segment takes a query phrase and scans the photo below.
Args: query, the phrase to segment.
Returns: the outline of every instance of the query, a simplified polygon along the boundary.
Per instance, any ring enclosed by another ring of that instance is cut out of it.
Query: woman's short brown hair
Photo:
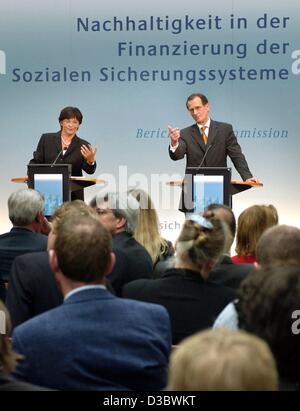
[[[69,106],[64,108],[60,111],[59,122],[60,124],[63,120],[68,119],[76,118],[78,120],[79,124],[81,124],[83,119],[83,116],[80,110],[76,107],[73,107]]]

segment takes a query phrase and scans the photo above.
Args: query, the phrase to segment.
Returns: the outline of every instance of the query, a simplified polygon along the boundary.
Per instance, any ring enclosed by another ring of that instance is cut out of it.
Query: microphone
[[[201,168],[205,160],[208,153],[213,145],[213,143],[211,143],[207,148],[205,152],[201,162],[199,166],[197,167],[200,168]]]
[[[67,149],[65,146],[59,153],[51,165],[52,168],[56,163],[59,158],[63,153],[66,149],[67,151]]]

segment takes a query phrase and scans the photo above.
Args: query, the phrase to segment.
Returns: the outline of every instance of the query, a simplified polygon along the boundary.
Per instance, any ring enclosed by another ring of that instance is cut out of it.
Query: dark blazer
[[[42,252],[32,253],[20,256],[15,259],[12,266],[9,286],[7,291],[6,304],[11,316],[12,329],[22,323],[33,317],[58,306],[63,303],[63,296],[58,288],[55,280],[55,276],[50,267],[48,257],[48,252]],[[108,279],[106,285],[110,292],[114,292]]]
[[[203,164],[203,167],[227,167],[227,156],[229,156],[238,172],[244,180],[253,177],[248,167],[248,165],[235,136],[231,125],[211,120],[207,145],[205,145],[202,139],[197,123],[180,131],[180,136],[179,145],[175,152],[172,153],[169,146],[169,155],[172,160],[177,160],[182,159],[186,154],[186,167],[196,167],[200,165],[206,150],[212,144]]]
[[[47,249],[47,236],[42,234],[33,232],[27,229],[19,227],[13,227],[10,232],[0,235],[0,279],[7,281],[9,278],[12,263],[15,258],[20,255],[37,251],[42,251]]]
[[[254,268],[253,264],[234,264],[229,256],[224,255],[220,263],[217,264],[209,274],[210,281],[219,284],[232,288],[236,290],[239,288],[240,284],[248,275]]]
[[[130,234],[123,232],[113,236],[113,251],[116,256],[116,263],[112,272],[107,276],[110,282],[117,295],[121,295],[122,286],[127,283],[142,278],[153,278],[153,266],[151,257],[144,247],[139,243]]]
[[[96,169],[96,163],[92,166],[88,164],[82,156],[80,149],[83,144],[88,145],[89,143],[75,135],[65,154],[58,156],[62,149],[61,140],[61,131],[54,133],[47,133],[42,135],[40,139],[36,150],[33,159],[30,160],[30,164],[51,164],[57,159],[56,164],[72,164],[72,176],[82,176],[82,170],[89,174],[93,174]],[[72,192],[72,199],[83,199],[83,190]]]
[[[24,355],[26,359],[17,366],[15,376],[33,384],[38,383],[44,386],[61,390],[162,390],[166,384],[168,360],[171,344],[170,324],[168,314],[164,308],[157,305],[147,304],[115,297],[105,289],[90,289],[80,291],[72,295],[60,306],[28,321],[15,328],[12,339],[14,351]]]
[[[35,316],[63,304],[63,297],[56,284],[54,274],[49,266],[48,257],[48,252],[40,252],[32,253],[17,257],[12,266],[9,285],[7,293],[6,304],[11,316],[12,326],[13,328],[18,325]]]
[[[204,281],[200,273],[193,271],[173,268],[165,272],[161,279],[147,280],[138,280],[125,285],[123,289],[123,296],[127,298],[131,298],[163,305],[168,311],[170,316],[172,328],[172,338],[173,344],[177,344],[184,338],[201,330],[212,326],[217,316],[227,304],[235,299],[235,292],[229,288],[208,281]]]

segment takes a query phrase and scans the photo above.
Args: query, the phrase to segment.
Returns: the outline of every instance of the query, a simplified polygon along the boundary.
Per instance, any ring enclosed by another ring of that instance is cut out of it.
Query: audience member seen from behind
[[[139,203],[139,211],[138,222],[134,232],[134,237],[139,243],[143,245],[150,255],[152,259],[154,271],[154,277],[160,277],[164,271],[174,265],[175,262],[173,257],[175,252],[174,248],[171,242],[161,237],[158,216],[153,202],[148,194],[144,191],[140,189],[132,189],[128,192],[135,197]]]
[[[241,282],[253,269],[253,264],[234,264],[230,256],[231,254],[231,248],[235,237],[236,229],[236,222],[234,214],[231,208],[222,204],[210,204],[206,210],[209,211],[213,211],[218,218],[229,226],[229,230],[226,230],[225,241],[225,250],[220,260],[213,269],[210,274],[210,280],[216,283],[224,285],[237,290]]]
[[[10,284],[7,293],[6,303],[11,315],[12,324],[13,328],[31,318],[62,304],[63,300],[63,296],[56,284],[54,274],[49,265],[47,250],[41,252],[31,253],[17,257],[14,261],[11,271]],[[54,247],[56,233],[57,229],[64,219],[71,215],[86,216],[95,215],[95,211],[92,209],[81,200],[75,200],[73,201],[64,203],[55,210],[52,220],[52,228],[48,238],[48,250]]]
[[[44,204],[43,196],[37,191],[30,189],[21,189],[11,194],[8,200],[8,206],[9,218],[14,227],[7,233],[0,235],[0,283],[8,282],[10,274],[11,266],[15,258],[19,255],[36,251],[46,250],[47,246],[47,236],[43,234],[48,234],[50,230],[50,226],[43,214]]]
[[[242,263],[256,263],[256,257],[255,253],[257,242],[265,230],[270,227],[278,224],[278,216],[277,211],[273,205],[255,205],[248,208],[241,213],[238,219],[238,223],[236,243],[236,249],[237,255],[232,257],[232,261],[237,264]]]
[[[300,329],[299,312],[300,290],[300,270],[299,266],[277,266],[266,269],[262,268],[256,271],[243,282],[239,295],[239,300],[236,306],[240,328],[257,335],[268,343],[272,351],[276,361],[280,379],[280,389],[300,390],[300,354],[299,350],[300,344]]]
[[[224,230],[229,229],[211,212],[207,212],[202,216],[194,214],[185,222],[176,244],[176,260],[175,267],[166,271],[160,279],[146,280],[139,280],[126,285],[123,291],[123,297],[131,298],[163,305],[168,311],[171,319],[173,344],[176,344],[184,338],[198,331],[212,326],[214,320],[226,305],[235,298],[235,292],[227,287],[210,282],[209,274],[224,252],[225,238]]]
[[[300,229],[295,227],[284,225],[276,225],[266,230],[259,239],[256,249],[256,256],[258,264],[256,262],[256,268],[259,267],[268,268],[279,265],[286,266],[300,266]],[[233,303],[228,304],[220,314],[214,324],[215,328],[225,327],[231,329],[238,329],[238,318],[236,308],[237,300]]]
[[[96,202],[92,201],[92,205],[96,203],[96,210],[99,216],[100,222],[108,229],[112,236],[113,240],[113,251],[116,256],[116,263],[112,271],[108,277],[116,294],[120,296],[124,285],[129,282],[141,278],[153,278],[153,266],[151,258],[146,249],[138,242],[134,239],[133,235],[138,223],[139,211],[139,204],[132,194],[128,193],[111,192],[103,195],[100,192],[96,197]]]
[[[256,252],[257,261],[259,265],[266,268],[277,265],[300,265],[300,229],[296,227],[285,225],[277,225],[266,230],[260,238],[257,245]]]
[[[49,262],[64,296],[64,304],[40,315],[16,327],[13,334],[13,344],[15,351],[25,356],[23,361],[17,365],[16,376],[29,382],[61,390],[160,390],[166,386],[166,371],[171,344],[170,325],[167,312],[163,307],[117,298],[105,288],[105,275],[111,272],[115,259],[111,246],[111,236],[99,221],[98,217],[73,215],[64,219],[57,229],[54,248],[49,251]]]
[[[169,382],[168,389],[178,391],[246,391],[277,390],[278,384],[278,377],[274,358],[267,344],[262,340],[245,332],[222,329],[218,330],[209,330],[198,333],[184,340],[173,352],[171,356],[169,371]]]

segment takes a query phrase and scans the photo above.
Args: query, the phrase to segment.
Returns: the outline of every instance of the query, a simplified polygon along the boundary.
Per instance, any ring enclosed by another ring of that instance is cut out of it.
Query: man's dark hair
[[[300,265],[300,229],[296,227],[285,225],[280,225],[269,228],[265,231],[260,238],[257,244],[256,251],[256,257],[259,264],[265,267],[267,266],[280,265]]]
[[[55,248],[59,266],[64,276],[74,281],[90,283],[97,282],[102,280],[109,262],[112,245],[111,237],[107,230],[102,225],[96,216],[87,216],[69,215],[59,225],[56,230]]]
[[[208,211],[216,211],[216,215],[222,219],[222,222],[223,221],[227,223],[229,227],[233,238],[235,237],[236,231],[236,220],[234,214],[232,210],[229,206],[222,204],[212,203],[205,209]],[[224,210],[224,213],[222,213],[222,218],[221,217],[217,210]]]
[[[300,361],[300,334],[293,334],[292,325],[295,321],[292,316],[293,312],[299,310],[300,294],[300,267],[290,266],[279,266],[270,268],[262,268],[254,272],[243,281],[239,293],[239,300],[236,306],[239,322],[239,327],[260,337],[268,343],[276,360],[280,377],[295,382],[300,382],[300,369],[299,365]]]
[[[206,96],[203,94],[199,93],[196,93],[189,95],[186,101],[186,106],[188,109],[188,103],[192,100],[198,97],[201,99],[203,105],[204,105],[208,104],[208,100]]]
[[[80,110],[76,107],[73,107],[69,106],[64,108],[60,111],[59,122],[61,122],[66,119],[70,119],[75,118],[78,120],[79,124],[81,124],[83,119],[83,116]]]

